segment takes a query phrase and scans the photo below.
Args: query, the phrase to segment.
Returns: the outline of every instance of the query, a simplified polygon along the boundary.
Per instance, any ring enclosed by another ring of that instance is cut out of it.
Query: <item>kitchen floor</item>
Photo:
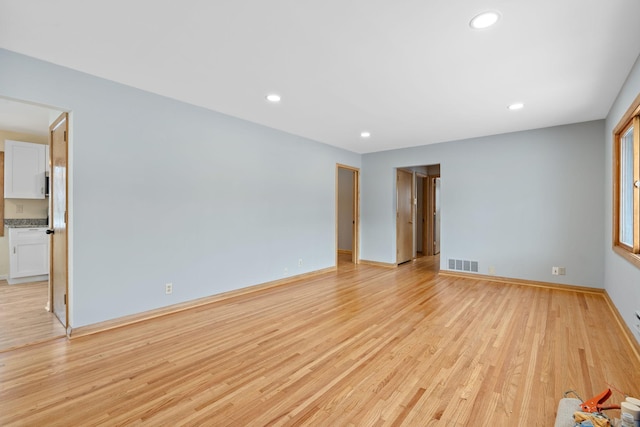
[[[47,281],[10,285],[4,279],[0,283],[0,352],[50,340],[66,336],[64,328],[53,314],[45,309],[48,299],[48,285]]]

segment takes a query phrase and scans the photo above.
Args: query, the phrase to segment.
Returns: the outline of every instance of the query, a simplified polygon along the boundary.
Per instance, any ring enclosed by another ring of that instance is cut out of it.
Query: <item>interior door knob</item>
[[[47,229],[46,232],[46,234],[54,234],[54,229]]]

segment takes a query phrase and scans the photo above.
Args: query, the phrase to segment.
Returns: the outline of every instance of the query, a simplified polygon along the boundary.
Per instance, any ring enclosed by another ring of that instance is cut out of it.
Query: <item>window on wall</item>
[[[640,95],[624,116],[614,131],[614,227],[613,234],[614,250],[636,265],[640,268]]]

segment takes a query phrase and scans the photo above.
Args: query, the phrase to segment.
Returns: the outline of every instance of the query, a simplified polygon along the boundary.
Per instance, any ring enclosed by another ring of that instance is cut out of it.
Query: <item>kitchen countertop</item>
[[[4,222],[5,227],[10,228],[46,228],[48,227],[46,218],[39,219],[5,219]]]

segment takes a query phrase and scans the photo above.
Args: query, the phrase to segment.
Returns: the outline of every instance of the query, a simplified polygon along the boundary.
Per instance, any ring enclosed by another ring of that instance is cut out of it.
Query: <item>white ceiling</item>
[[[340,147],[362,153],[604,118],[640,51],[640,0],[182,0],[116,0],[96,2],[77,0],[0,0],[0,47]],[[467,24],[474,15],[485,10],[498,10],[503,17],[496,26],[486,30],[471,30]],[[283,95],[280,105],[268,104],[263,97],[272,91]],[[508,104],[523,101],[525,109],[515,112],[507,111]],[[373,135],[366,141],[358,136],[364,129]]]
[[[59,111],[36,105],[0,98],[0,130],[37,135],[47,135],[49,131],[49,124],[61,113]]]

